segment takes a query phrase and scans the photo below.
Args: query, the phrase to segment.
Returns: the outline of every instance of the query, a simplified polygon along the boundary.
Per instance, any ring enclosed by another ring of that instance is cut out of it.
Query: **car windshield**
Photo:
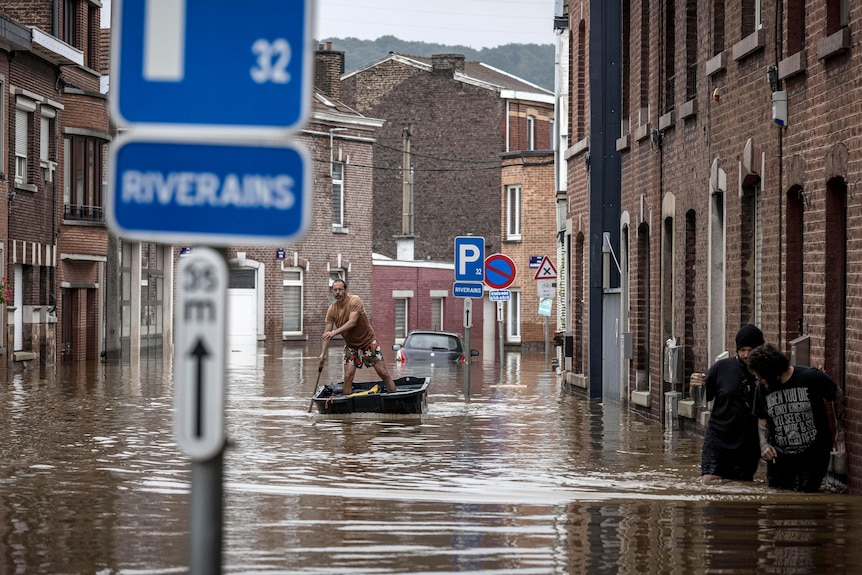
[[[457,339],[451,336],[435,334],[417,334],[412,336],[408,339],[406,347],[417,349],[439,349],[453,351],[458,351],[460,346]]]

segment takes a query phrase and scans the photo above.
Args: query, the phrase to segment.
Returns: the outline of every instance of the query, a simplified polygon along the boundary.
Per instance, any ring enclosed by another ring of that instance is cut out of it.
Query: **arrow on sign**
[[[196,344],[190,355],[196,358],[196,362],[195,391],[196,395],[195,402],[195,421],[194,425],[195,431],[195,436],[199,438],[203,436],[204,408],[203,410],[204,387],[204,360],[210,355],[205,346],[202,340],[198,339]]]

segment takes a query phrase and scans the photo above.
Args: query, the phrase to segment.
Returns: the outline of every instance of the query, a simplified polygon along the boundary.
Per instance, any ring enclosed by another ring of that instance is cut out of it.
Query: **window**
[[[762,27],[761,12],[761,0],[742,0],[742,25],[741,32],[743,38],[753,33]]]
[[[56,112],[52,107],[42,106],[40,117],[40,165],[44,170],[44,178],[46,182],[52,182],[56,163],[51,160],[54,143],[54,118],[56,118]]]
[[[15,183],[19,185],[29,184],[29,159],[30,137],[33,115],[36,109],[36,102],[26,97],[18,96],[16,99],[15,122]]]
[[[669,113],[675,109],[675,40],[676,36],[675,23],[675,2],[668,2],[665,6],[664,22],[665,20],[663,55],[665,76],[664,93],[664,105],[662,109],[662,113]]]
[[[805,0],[788,0],[787,7],[787,26],[786,49],[785,56],[789,56],[797,53],[802,50],[805,44]]]
[[[283,275],[283,335],[292,335],[301,334],[303,329],[303,268],[285,268]]]
[[[535,117],[529,114],[526,119],[527,121],[527,149],[531,151],[535,150]]]
[[[549,120],[549,149],[553,150],[557,149],[556,145],[555,128],[555,121],[552,116]]]
[[[64,141],[65,158],[64,187],[64,219],[71,220],[103,221],[102,181],[103,177],[102,171],[103,141],[97,138],[80,136],[69,136]]]
[[[685,45],[686,53],[686,76],[685,101],[695,100],[697,93],[698,44],[697,17],[698,12],[696,0],[686,0],[686,41]]]
[[[332,220],[333,228],[344,228],[344,183],[343,179],[344,169],[344,164],[340,162],[332,162]]]
[[[28,150],[29,144],[28,139],[30,112],[17,107],[15,119],[16,120],[15,129],[15,155],[16,159],[15,168],[15,184],[28,184],[27,166],[28,162]]]
[[[521,208],[520,204],[521,186],[508,186],[506,203],[507,211],[507,240],[521,240],[521,221],[520,214]]]
[[[100,21],[99,8],[91,5],[88,9],[87,16],[87,50],[86,57],[87,67],[98,71],[99,65],[98,57],[99,53],[100,25]]]
[[[511,343],[519,343],[521,339],[520,326],[520,310],[521,305],[520,298],[520,292],[515,290],[511,290],[511,297],[506,306],[506,319],[507,341]]]
[[[434,297],[431,301],[431,329],[434,330],[439,331],[444,329],[444,305],[445,299],[441,297]]]
[[[621,114],[621,136],[629,135],[631,131],[630,115],[631,65],[632,38],[631,21],[631,0],[623,0],[622,5],[622,49],[621,56],[622,84],[621,93],[622,97]]]
[[[652,24],[650,20],[650,0],[642,0],[641,4],[640,33],[640,46],[643,48],[640,54],[640,64],[639,69],[640,73],[639,84],[639,110],[638,125],[645,125],[649,120],[649,104],[650,82],[653,72],[650,66],[652,56],[651,51],[650,33],[652,28]]]
[[[712,55],[720,54],[724,50],[725,42],[725,0],[714,0],[713,5],[713,16],[712,21],[713,25],[712,36]]]
[[[64,35],[63,40],[69,45],[77,48],[78,39],[77,28],[77,8],[78,0],[65,0],[64,4],[63,25],[63,29]]]
[[[406,337],[408,333],[408,298],[397,298],[394,300],[395,306],[395,341],[403,341]]]
[[[830,35],[849,25],[849,0],[827,0],[826,6],[827,8],[827,34]]]

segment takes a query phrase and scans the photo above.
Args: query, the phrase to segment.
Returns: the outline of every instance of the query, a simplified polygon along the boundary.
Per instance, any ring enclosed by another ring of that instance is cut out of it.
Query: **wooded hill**
[[[423,42],[404,41],[388,34],[375,40],[361,40],[357,38],[325,38],[319,42],[332,42],[332,49],[345,52],[345,71],[349,72],[381,59],[391,52],[402,54],[429,57],[435,54],[463,54],[468,61],[479,61],[552,91],[554,90],[554,69],[555,49],[553,44],[509,44],[478,50],[465,46],[436,44]]]

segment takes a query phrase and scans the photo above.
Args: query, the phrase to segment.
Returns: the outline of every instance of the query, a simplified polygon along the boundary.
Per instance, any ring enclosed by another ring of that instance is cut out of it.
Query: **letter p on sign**
[[[468,236],[460,236],[455,238],[455,281],[482,282],[484,279],[485,242],[484,237]]]

